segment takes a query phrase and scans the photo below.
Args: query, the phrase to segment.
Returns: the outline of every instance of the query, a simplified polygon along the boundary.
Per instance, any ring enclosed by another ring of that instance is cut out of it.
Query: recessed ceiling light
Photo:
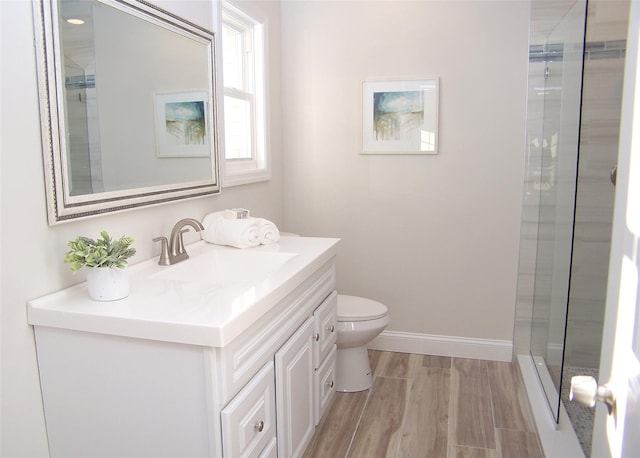
[[[84,24],[84,21],[80,19],[77,19],[73,18],[71,19],[67,19],[67,22],[74,25],[79,25]]]

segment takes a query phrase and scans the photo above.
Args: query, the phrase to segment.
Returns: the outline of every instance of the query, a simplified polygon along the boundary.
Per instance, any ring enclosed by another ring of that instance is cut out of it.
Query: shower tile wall
[[[588,12],[583,87],[579,172],[576,201],[575,227],[570,301],[565,349],[565,365],[575,367],[598,368],[606,292],[614,193],[614,187],[609,176],[610,169],[616,164],[617,156],[624,63],[624,54],[629,5],[629,1],[589,1]]]

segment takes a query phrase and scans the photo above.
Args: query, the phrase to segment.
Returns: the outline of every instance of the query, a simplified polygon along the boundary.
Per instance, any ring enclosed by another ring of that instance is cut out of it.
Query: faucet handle
[[[186,253],[184,246],[183,234],[189,232],[189,231],[190,230],[187,228],[180,230],[178,235],[176,253],[174,254]]]
[[[158,264],[167,266],[171,264],[168,252],[168,241],[166,237],[156,237],[152,238],[153,242],[161,242],[161,254],[159,258]]]

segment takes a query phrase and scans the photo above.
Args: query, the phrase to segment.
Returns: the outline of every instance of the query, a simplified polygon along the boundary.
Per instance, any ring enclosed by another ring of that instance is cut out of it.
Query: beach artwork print
[[[193,101],[191,102],[185,102],[167,103],[165,109],[166,120],[165,125],[167,132],[175,142],[179,145],[204,144],[205,138],[204,101]]]
[[[374,153],[436,154],[437,80],[431,80],[423,82],[406,81],[365,83],[363,95],[363,153]]]
[[[374,92],[373,97],[373,127],[375,140],[380,141],[400,140],[407,142],[419,142],[423,116],[423,100],[421,91],[402,91],[398,92]]]
[[[209,136],[207,131],[206,98],[206,93],[175,93],[173,94],[160,94],[156,96],[156,111],[158,138],[158,157],[197,157],[209,155]]]

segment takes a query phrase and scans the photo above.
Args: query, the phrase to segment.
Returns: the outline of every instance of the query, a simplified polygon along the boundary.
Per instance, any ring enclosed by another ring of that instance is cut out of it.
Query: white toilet
[[[390,321],[387,307],[383,304],[373,300],[360,297],[339,294],[337,300],[337,339],[336,390],[342,392],[353,392],[365,390],[372,386],[372,378],[367,349],[367,344],[384,330]]]

